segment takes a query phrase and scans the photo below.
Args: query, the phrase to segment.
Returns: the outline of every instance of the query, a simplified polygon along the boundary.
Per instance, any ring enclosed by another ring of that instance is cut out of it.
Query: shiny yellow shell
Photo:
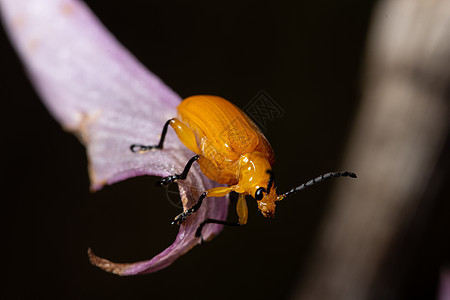
[[[199,95],[186,98],[178,107],[178,116],[181,122],[188,126],[193,132],[195,136],[197,148],[193,147],[191,143],[185,142],[182,140],[189,149],[200,155],[199,164],[203,173],[209,178],[219,183],[233,185],[238,183],[239,179],[239,159],[243,155],[255,152],[261,153],[271,166],[273,165],[275,160],[272,148],[267,140],[258,128],[245,113],[228,101],[220,97],[205,95]]]

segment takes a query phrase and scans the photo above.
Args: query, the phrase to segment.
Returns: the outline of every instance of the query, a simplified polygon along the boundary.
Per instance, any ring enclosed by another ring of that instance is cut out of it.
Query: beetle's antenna
[[[321,175],[297,187],[293,188],[289,191],[279,196],[280,200],[288,196],[315,184],[327,179],[334,177],[346,177],[357,178],[356,174],[352,172],[346,171],[344,172],[331,172],[324,174]]]
[[[266,173],[270,175],[270,177],[268,183],[267,190],[267,194],[269,194],[274,181],[274,172],[271,170],[266,170]]]

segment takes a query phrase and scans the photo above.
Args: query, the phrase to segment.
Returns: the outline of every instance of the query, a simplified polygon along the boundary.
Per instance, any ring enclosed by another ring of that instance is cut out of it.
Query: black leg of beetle
[[[198,155],[196,155],[189,160],[181,174],[177,174],[165,177],[164,177],[155,184],[158,186],[166,186],[177,180],[185,180],[191,167],[194,162],[198,160],[200,156]]]
[[[134,144],[130,146],[130,150],[135,153],[138,152],[144,152],[155,149],[163,149],[163,145],[167,131],[168,127],[173,119],[169,119],[165,124],[162,131],[160,140],[158,144],[159,145],[144,145]]]
[[[206,191],[202,193],[202,194],[199,198],[196,204],[189,209],[182,213],[176,216],[173,222],[171,223],[172,225],[177,224],[179,225],[185,221],[187,217],[198,210],[201,206],[204,199],[207,195],[207,191]]]
[[[211,223],[224,225],[233,226],[240,226],[242,225],[238,223],[234,223],[220,220],[212,219],[208,219],[210,218],[206,219],[198,226],[198,227],[195,234],[196,237],[201,237],[202,239],[202,244],[203,242],[203,238],[202,233],[203,227],[207,224]]]

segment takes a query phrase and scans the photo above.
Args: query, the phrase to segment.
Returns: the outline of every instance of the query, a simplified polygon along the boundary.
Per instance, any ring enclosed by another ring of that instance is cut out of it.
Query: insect
[[[195,235],[200,238],[202,229],[207,223],[213,223],[227,225],[243,225],[247,223],[248,211],[245,196],[250,195],[256,199],[260,212],[266,217],[273,217],[275,210],[275,203],[303,189],[328,178],[345,176],[355,178],[357,176],[352,172],[332,172],[324,174],[280,195],[274,185],[274,173],[272,169],[275,159],[273,151],[268,141],[258,128],[246,114],[230,102],[220,97],[207,95],[190,96],[183,100],[178,107],[178,118],[173,118],[167,121],[163,128],[160,140],[157,145],[144,145],[134,144],[130,146],[131,151],[141,153],[153,150],[162,150],[168,126],[172,127],[183,144],[196,154],[187,163],[182,173],[162,178],[156,185],[166,186],[173,182],[186,179],[189,171],[194,161],[198,163],[203,174],[216,182],[228,185],[209,189],[203,192],[195,205],[176,216],[172,224],[180,224],[200,208],[205,198],[212,197],[221,197],[233,192],[238,193],[237,210],[239,222],[235,223],[212,219],[205,219],[199,226]]]

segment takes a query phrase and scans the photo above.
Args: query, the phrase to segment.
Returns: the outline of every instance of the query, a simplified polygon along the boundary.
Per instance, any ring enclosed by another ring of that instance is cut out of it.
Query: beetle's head
[[[273,217],[275,212],[276,205],[275,203],[277,200],[278,196],[274,188],[271,189],[269,193],[267,193],[265,188],[261,188],[257,189],[254,196],[257,201],[258,207],[258,208],[262,214],[266,217]],[[261,199],[259,200],[258,200],[261,196],[260,197],[261,192],[263,194]]]
[[[273,183],[274,183],[274,174],[271,168],[271,166],[267,158],[259,152],[254,152],[242,156],[239,181],[239,190],[235,191],[251,195],[257,200],[259,210],[266,217],[273,217],[275,210],[275,202],[280,200]]]
[[[270,176],[269,180],[264,183],[268,184],[264,186],[258,186],[254,188],[253,197],[257,200],[258,208],[262,214],[266,217],[273,217],[275,212],[276,205],[275,202],[281,200],[274,186],[274,176],[271,170],[266,171]]]

